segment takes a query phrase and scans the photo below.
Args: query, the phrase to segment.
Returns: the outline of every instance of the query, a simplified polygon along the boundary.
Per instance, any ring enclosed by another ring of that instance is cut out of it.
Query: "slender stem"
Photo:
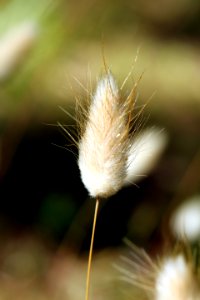
[[[88,262],[87,274],[86,281],[86,285],[85,300],[89,300],[89,293],[90,281],[91,267],[92,259],[93,249],[94,239],[96,224],[97,217],[99,205],[99,200],[100,199],[96,198],[95,210],[94,214],[93,223],[92,233],[91,237],[90,248]]]

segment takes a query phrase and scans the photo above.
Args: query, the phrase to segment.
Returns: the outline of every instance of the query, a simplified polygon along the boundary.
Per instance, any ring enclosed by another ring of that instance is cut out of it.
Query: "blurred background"
[[[133,67],[133,71],[122,92],[127,95],[136,80],[143,74],[138,90],[140,106],[148,102],[141,121],[144,128],[154,126],[164,130],[168,137],[168,143],[161,156],[157,157],[151,169],[137,184],[125,188],[102,205],[99,215],[95,239],[95,253],[92,277],[92,292],[95,299],[116,299],[127,298],[130,287],[120,287],[117,277],[117,273],[112,266],[113,261],[117,261],[123,247],[123,237],[128,237],[131,241],[153,253],[171,244],[173,237],[173,231],[170,227],[170,219],[178,205],[196,194],[199,202],[200,184],[200,29],[200,1],[191,0],[156,0],[152,1],[138,0],[87,0],[83,1],[45,0],[0,0],[0,298],[8,299],[83,299],[86,273],[86,267],[94,208],[94,202],[90,199],[81,181],[77,163],[77,151],[58,123],[66,127],[76,138],[75,122],[73,118],[77,99],[84,101],[88,96],[88,92],[94,91],[96,83],[104,72],[104,58],[120,86]]]

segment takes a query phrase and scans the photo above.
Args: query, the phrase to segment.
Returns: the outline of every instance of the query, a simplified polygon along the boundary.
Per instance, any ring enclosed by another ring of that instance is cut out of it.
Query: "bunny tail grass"
[[[92,258],[93,250],[94,240],[95,232],[97,217],[99,206],[99,198],[96,198],[95,210],[94,214],[93,223],[92,233],[91,237],[90,248],[88,260],[87,274],[86,281],[86,287],[85,296],[85,300],[89,300],[89,296],[90,280],[91,268]]]
[[[120,95],[118,87],[112,75],[109,73],[99,81],[89,109],[85,130],[79,142],[79,156],[78,163],[82,180],[91,197],[96,198],[96,197],[107,198],[113,195],[122,188],[126,174],[127,151],[129,147],[130,119],[134,107],[133,103],[135,99],[132,95],[123,101]]]

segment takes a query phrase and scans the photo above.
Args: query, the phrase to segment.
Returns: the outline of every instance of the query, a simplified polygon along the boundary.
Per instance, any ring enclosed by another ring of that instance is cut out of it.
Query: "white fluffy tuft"
[[[113,97],[117,99],[119,96],[119,92],[118,87],[112,75],[110,74],[108,75],[107,75],[99,81],[97,87],[93,100],[97,104],[98,100],[101,104],[102,98],[103,100],[105,96],[113,101],[112,100]]]
[[[155,287],[155,300],[171,300],[173,299],[178,300],[192,300],[197,299],[197,292],[195,279],[190,265],[186,261],[182,255],[180,255],[174,258],[169,258],[165,260],[157,277]]]
[[[81,174],[82,181],[92,197],[108,197],[114,194],[122,187],[125,174],[125,154],[126,142],[124,134],[126,124],[125,120],[121,114],[120,108],[121,104],[117,86],[112,75],[109,74],[100,81],[98,85],[90,107],[85,131],[81,139],[79,146],[79,156],[78,163]]]
[[[127,174],[125,180],[125,185],[135,182],[139,181],[143,176],[148,174],[153,168],[159,159],[162,153],[166,146],[168,139],[167,134],[163,131],[156,128],[149,128],[140,133],[133,141],[130,147],[128,155],[127,166]]]
[[[85,130],[79,143],[79,156],[78,163],[82,180],[91,197],[99,197],[106,198],[113,195],[124,186],[137,181],[143,175],[149,173],[157,161],[166,145],[167,137],[165,133],[154,128],[146,130],[137,137],[133,139],[131,129],[131,125],[134,120],[133,112],[135,104],[135,86],[129,95],[125,100],[121,99],[117,85],[110,73],[99,81],[95,94],[92,99],[88,114]]]
[[[180,239],[184,239],[184,241],[186,237],[189,241],[193,242],[196,241],[200,238],[200,197],[196,196],[190,199],[189,199],[177,208],[177,209],[172,216],[170,223],[171,228],[174,235]]]

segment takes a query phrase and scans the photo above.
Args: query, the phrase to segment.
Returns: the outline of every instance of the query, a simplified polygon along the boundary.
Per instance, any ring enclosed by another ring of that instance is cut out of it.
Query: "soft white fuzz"
[[[125,180],[125,184],[135,183],[141,179],[145,176],[150,173],[150,172],[156,164],[164,150],[167,143],[168,138],[166,133],[156,128],[149,128],[140,133],[139,135],[134,138],[128,153],[127,168],[127,174]]]
[[[119,95],[118,88],[112,76],[108,75],[99,82],[89,110],[87,124],[83,135],[79,144],[79,158],[78,163],[81,173],[81,177],[84,184],[92,197],[108,197],[114,194],[122,187],[126,173],[127,134],[126,125],[126,120],[124,112],[123,103]]]
[[[161,268],[159,273],[158,273],[155,285],[155,300],[195,300],[199,299],[197,292],[197,288],[195,279],[190,265],[186,261],[184,257],[180,253],[180,255],[174,258],[169,258],[165,260]]]
[[[132,125],[135,121],[135,117],[133,113],[135,105],[136,91],[137,84],[134,86],[127,98],[123,99],[120,97],[119,90],[114,79],[110,73],[98,83],[96,91],[91,102],[86,122],[85,130],[82,134],[79,144],[79,156],[78,163],[82,180],[91,197],[100,197],[105,198],[114,194],[125,185],[131,184],[137,181],[144,175],[148,173],[152,169],[166,145],[167,138],[165,133],[156,129],[150,129],[146,130],[137,137],[133,137],[132,130]]]
[[[15,27],[10,29],[0,40],[0,80],[6,78],[13,70],[19,62],[24,56],[25,52],[31,47],[37,36],[37,31],[36,24],[33,22],[28,21],[30,22],[25,22],[15,26]]]
[[[172,216],[170,223],[171,229],[174,235],[180,239],[186,239],[192,242],[197,241],[200,237],[200,196],[196,196],[189,199],[179,206]]]

